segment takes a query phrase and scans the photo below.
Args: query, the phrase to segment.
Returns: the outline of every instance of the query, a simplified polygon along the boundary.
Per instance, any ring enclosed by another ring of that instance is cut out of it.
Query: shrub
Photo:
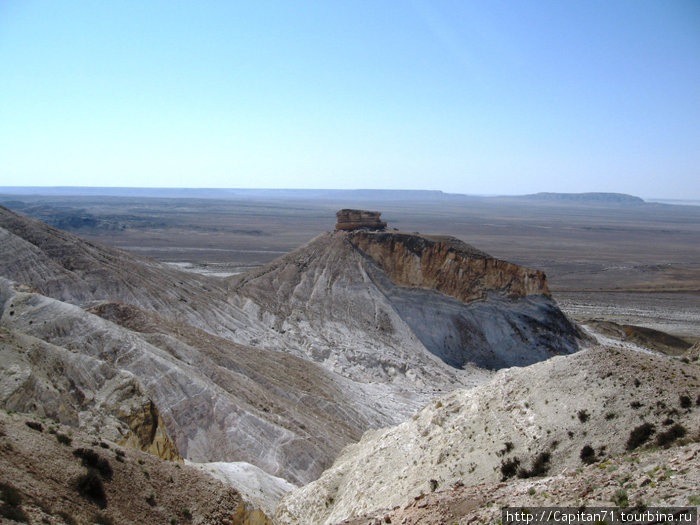
[[[69,445],[72,443],[72,439],[68,436],[64,434],[58,433],[55,434],[55,435],[58,442],[65,445]]]
[[[580,452],[580,458],[583,463],[589,465],[595,462],[595,450],[589,445],[585,445]]]
[[[638,447],[646,442],[651,436],[655,431],[655,426],[647,422],[639,426],[634,428],[630,433],[626,446],[627,450],[632,450]]]
[[[0,508],[0,517],[6,518],[18,522],[28,522],[29,520],[27,516],[21,507],[22,500],[22,496],[19,491],[10,485],[2,483],[0,483],[0,494],[4,503]]]
[[[55,514],[60,517],[64,520],[67,525],[78,525],[78,523],[71,514],[68,513],[64,511],[59,511]]]
[[[690,397],[686,395],[680,395],[679,398],[681,408],[682,408],[686,409],[691,407],[692,403]]]
[[[33,421],[26,421],[25,424],[28,427],[34,430],[41,432],[43,432],[43,427],[41,423]]]
[[[93,523],[100,525],[113,525],[111,518],[103,514],[98,512],[93,518]]]
[[[94,450],[83,448],[78,448],[73,451],[73,455],[81,459],[83,466],[90,468],[96,469],[105,480],[111,480],[113,475],[113,471],[107,459],[100,457]]]
[[[629,504],[628,496],[627,492],[623,489],[618,489],[614,494],[612,500],[613,503],[620,507],[627,507]]]
[[[185,518],[189,520],[192,519],[193,516],[189,508],[184,508],[182,512],[182,513]]]
[[[537,455],[533,461],[531,469],[527,470],[522,468],[518,470],[517,474],[519,478],[527,478],[545,475],[549,468],[549,464],[551,457],[551,453],[544,451]]]
[[[22,500],[22,496],[20,492],[12,486],[4,483],[0,483],[0,493],[5,504],[5,505],[14,506],[16,507],[21,505]]]
[[[150,506],[155,506],[156,504],[155,496],[152,492],[146,499],[146,501],[149,505]]]
[[[642,404],[638,401],[633,401],[635,402],[630,403],[630,407],[635,410],[641,408],[642,406]]]
[[[605,415],[605,419],[607,420],[611,420],[615,418],[616,417],[616,413],[614,412],[609,412]]]
[[[590,416],[587,410],[583,409],[578,411],[577,416],[581,423],[585,423],[589,418]]]
[[[682,425],[676,423],[666,431],[659,434],[656,439],[657,445],[661,446],[665,446],[669,444],[677,439],[682,437],[686,435],[687,431]]]
[[[509,441],[504,443],[504,448],[499,451],[499,455],[503,456],[507,454],[513,450],[514,446],[512,442]]]
[[[94,502],[103,508],[106,507],[106,496],[101,478],[96,469],[88,468],[85,474],[81,475],[76,481],[76,489],[80,495]]]
[[[505,460],[502,461],[500,469],[502,474],[502,482],[516,475],[518,468],[520,464],[520,460],[516,457]]]

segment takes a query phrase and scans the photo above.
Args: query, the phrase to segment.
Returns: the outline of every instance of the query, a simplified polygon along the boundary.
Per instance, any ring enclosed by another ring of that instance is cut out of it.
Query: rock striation
[[[550,296],[544,273],[494,258],[455,238],[446,236],[431,236],[393,232],[354,232],[349,238],[350,242],[374,259],[394,283],[403,287],[433,289],[443,294],[457,299],[465,303],[479,299],[485,299],[489,292],[497,291],[510,298],[518,299],[531,295]]]
[[[297,250],[267,265],[243,275],[231,277],[231,301],[240,308],[256,312],[257,321],[271,327],[259,342],[267,346],[285,345],[289,352],[322,363],[341,374],[360,381],[376,381],[410,384],[414,390],[426,384],[444,388],[473,379],[478,370],[527,365],[559,354],[576,352],[584,341],[582,333],[560,311],[549,294],[544,274],[493,258],[454,238],[425,236],[398,232],[372,232],[357,230],[323,234]]]
[[[381,212],[352,209],[342,209],[336,213],[337,221],[335,229],[349,231],[363,228],[373,230],[383,229],[387,226],[386,222],[380,220]]]

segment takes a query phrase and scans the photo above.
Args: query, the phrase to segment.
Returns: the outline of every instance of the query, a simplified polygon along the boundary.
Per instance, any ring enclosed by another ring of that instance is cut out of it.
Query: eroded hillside
[[[700,429],[700,398],[696,399],[700,386],[700,366],[696,363],[628,350],[598,347],[569,356],[561,356],[527,367],[502,370],[489,383],[470,390],[458,390],[433,402],[408,421],[398,426],[366,433],[358,444],[347,447],[329,470],[316,481],[290,494],[281,503],[276,516],[281,523],[296,524],[308,523],[329,524],[376,509],[407,505],[415,496],[456,485],[470,485],[557,474],[582,466],[582,462],[598,462],[657,439],[672,441],[685,435],[695,435]]]

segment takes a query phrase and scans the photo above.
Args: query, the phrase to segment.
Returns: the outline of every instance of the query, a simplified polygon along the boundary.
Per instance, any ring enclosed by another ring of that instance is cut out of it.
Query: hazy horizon
[[[299,188],[266,188],[244,187],[171,187],[149,186],[64,186],[45,185],[41,186],[0,186],[0,194],[13,195],[42,195],[41,190],[53,190],[49,194],[74,195],[79,196],[86,192],[90,195],[99,196],[123,196],[118,194],[119,190],[144,190],[144,196],[154,196],[157,191],[180,193],[193,192],[287,192],[293,193],[318,192],[344,192],[411,193],[424,193],[441,194],[446,196],[487,198],[506,197],[518,197],[552,193],[569,195],[600,194],[608,194],[623,195],[640,198],[649,203],[655,202],[671,204],[675,203],[684,204],[700,205],[700,199],[670,199],[661,197],[640,195],[629,192],[602,192],[598,191],[582,192],[555,192],[541,191],[524,194],[513,194],[499,193],[485,194],[449,192],[440,190],[393,188]],[[146,194],[151,191],[151,195]]]
[[[565,193],[614,192],[659,199],[700,199],[700,3],[685,0],[564,3],[555,1],[433,2],[248,2],[100,4],[79,0],[61,2],[33,1],[0,5],[0,83],[0,185],[38,186],[203,187],[424,189],[471,195],[521,195],[545,191]]]

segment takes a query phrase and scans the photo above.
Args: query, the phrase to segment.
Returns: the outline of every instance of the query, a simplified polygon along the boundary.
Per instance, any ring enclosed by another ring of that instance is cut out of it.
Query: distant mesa
[[[530,200],[557,202],[589,204],[642,204],[646,201],[638,197],[631,195],[619,193],[592,192],[586,193],[554,193],[543,192],[522,196],[522,198]]]
[[[380,230],[386,228],[387,223],[380,220],[381,212],[353,209],[342,209],[336,213],[337,221],[335,228],[337,230],[354,230],[363,228],[375,230]]]

